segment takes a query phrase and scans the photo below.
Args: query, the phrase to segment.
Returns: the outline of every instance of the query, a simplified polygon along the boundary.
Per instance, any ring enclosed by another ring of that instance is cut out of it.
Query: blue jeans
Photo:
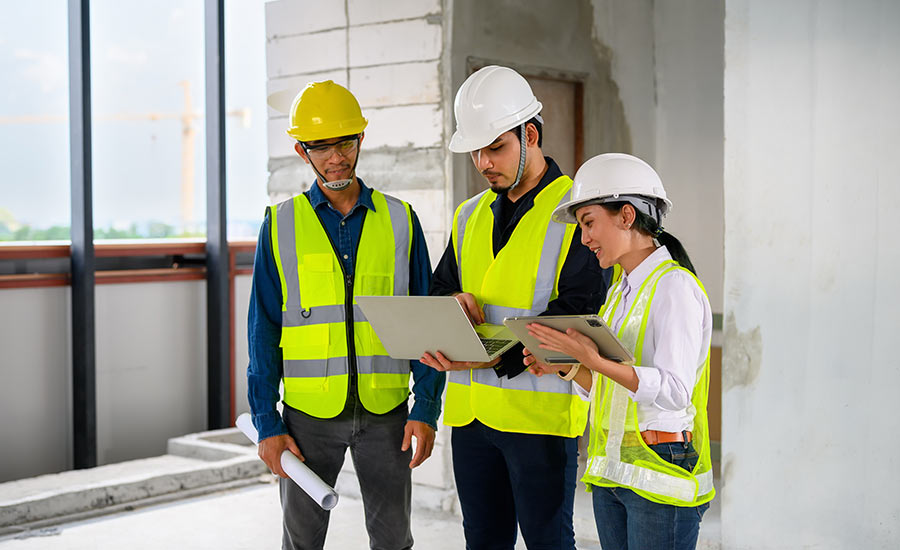
[[[574,496],[577,472],[577,438],[527,434],[497,431],[475,420],[466,426],[453,428],[451,437],[454,474],[461,506],[467,550],[512,550],[516,543],[518,523],[528,550],[571,550],[575,548],[573,521]]]
[[[695,507],[681,507],[656,503],[642,497],[631,490],[623,487],[605,487],[593,486],[592,491],[593,510],[602,550],[692,550],[696,548],[702,516],[709,507],[708,503]],[[665,460],[690,471],[696,463],[698,456],[691,443],[663,443],[649,447]]]

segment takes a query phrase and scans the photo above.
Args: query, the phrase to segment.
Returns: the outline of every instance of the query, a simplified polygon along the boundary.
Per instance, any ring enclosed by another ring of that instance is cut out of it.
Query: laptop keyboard
[[[508,339],[480,338],[481,341],[485,348],[486,352],[490,355],[492,355],[513,341]]]

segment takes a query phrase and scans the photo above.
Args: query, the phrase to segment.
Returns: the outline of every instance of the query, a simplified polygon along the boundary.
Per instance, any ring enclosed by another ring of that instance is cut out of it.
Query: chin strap
[[[526,159],[526,124],[522,123],[520,126],[520,158],[516,178],[514,182],[506,191],[507,193],[512,190],[520,183],[524,170]]]
[[[348,179],[337,180],[329,182],[318,170],[312,161],[309,163],[317,177],[318,181],[322,183],[323,186],[330,190],[339,191],[348,187],[353,181],[355,173],[355,169],[358,163],[359,157],[359,153],[357,150],[357,156],[351,169],[351,177]]]

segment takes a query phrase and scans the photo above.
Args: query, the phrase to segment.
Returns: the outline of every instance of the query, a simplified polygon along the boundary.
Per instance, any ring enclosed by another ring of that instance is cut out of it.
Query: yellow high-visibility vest
[[[518,222],[509,240],[494,258],[492,246],[493,214],[490,205],[498,195],[488,190],[462,203],[454,216],[452,236],[462,289],[474,295],[484,311],[487,323],[502,324],[504,317],[536,315],[546,310],[548,303],[557,297],[559,275],[572,241],[575,225],[551,223],[551,214],[557,206],[569,200],[572,179],[562,175],[538,193],[533,206]],[[582,434],[586,425],[588,405],[575,392],[571,383],[554,376],[537,377],[524,373],[511,379],[497,376],[490,368],[449,373],[444,418],[445,425],[464,426],[476,419],[488,426],[501,431],[574,437]]]
[[[405,401],[409,394],[410,361],[391,359],[359,307],[355,303],[355,295],[408,295],[412,221],[409,205],[400,200],[373,190],[372,199],[375,210],[366,212],[358,248],[354,274],[344,274],[342,264],[325,230],[306,196],[302,194],[271,208],[272,245],[283,296],[281,342],[284,370],[284,402],[292,407],[319,418],[332,418],[343,410],[347,397],[350,371],[348,352],[351,337],[356,356],[359,398],[365,409],[377,414],[386,413]],[[353,276],[352,294],[347,296],[345,280]]]
[[[654,502],[679,506],[697,506],[711,500],[715,495],[710,455],[707,413],[709,374],[709,349],[692,393],[692,405],[695,411],[692,430],[693,442],[699,457],[694,469],[690,472],[661,458],[647,446],[640,435],[636,404],[629,396],[628,389],[603,376],[595,376],[595,396],[591,411],[591,428],[587,469],[582,481],[589,485],[626,487]],[[705,295],[702,283],[689,271],[670,260],[662,263],[649,275],[640,288],[619,330],[618,337],[626,347],[632,351],[637,365],[641,364],[644,337],[653,299],[659,279],[674,271],[682,271],[691,275]],[[623,292],[621,280],[610,289],[601,314],[609,325]]]

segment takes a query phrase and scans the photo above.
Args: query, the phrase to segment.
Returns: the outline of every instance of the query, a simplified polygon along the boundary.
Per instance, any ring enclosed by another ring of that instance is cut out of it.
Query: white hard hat
[[[470,75],[459,89],[455,97],[454,110],[457,128],[450,140],[449,148],[452,152],[461,153],[475,151],[489,145],[501,134],[528,121],[541,111],[542,105],[535,97],[527,81],[515,71],[507,67],[495,66],[487,66]]]
[[[667,197],[661,180],[656,172],[649,164],[634,156],[621,153],[606,153],[594,157],[585,162],[576,173],[571,193],[571,200],[556,208],[552,216],[553,220],[562,223],[577,223],[574,212],[580,207],[589,204],[621,201],[630,203],[638,209],[652,217],[661,225],[661,221],[673,205]]]

